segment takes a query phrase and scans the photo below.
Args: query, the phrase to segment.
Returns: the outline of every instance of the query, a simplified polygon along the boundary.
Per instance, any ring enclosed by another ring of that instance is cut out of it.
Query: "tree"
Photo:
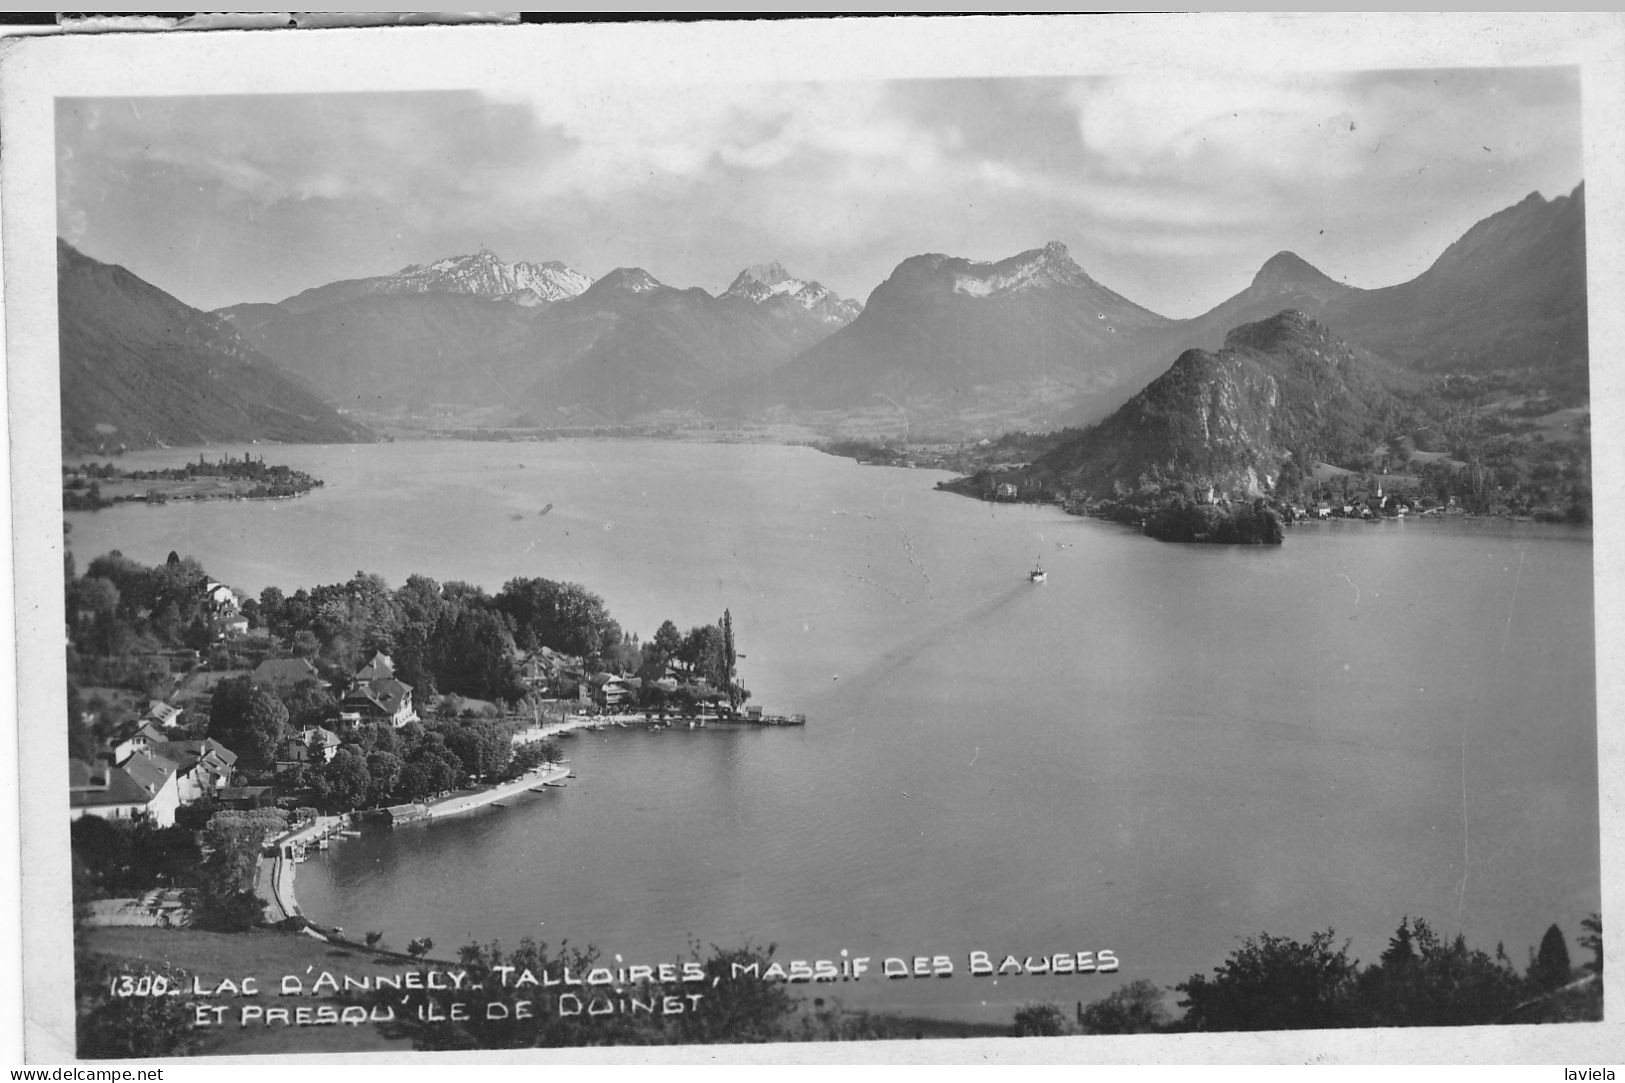
[[[402,625],[416,624],[430,627],[440,617],[445,606],[439,584],[431,578],[415,574],[408,577],[404,585],[395,592],[395,599]]]
[[[1521,983],[1504,952],[1495,957],[1467,947],[1463,935],[1446,942],[1423,920],[1404,918],[1378,963],[1359,975],[1354,1003],[1350,1007],[1348,1025],[1379,1026],[1441,1026],[1489,1024],[1519,1003]]]
[[[560,755],[558,747],[550,741],[532,741],[515,747],[507,771],[510,776],[518,777],[544,764],[557,762]]]
[[[1566,983],[1571,977],[1571,965],[1565,938],[1558,926],[1554,923],[1548,928],[1541,941],[1538,952],[1531,963],[1527,976],[1531,984],[1544,991],[1552,990]]]
[[[373,782],[365,760],[356,752],[347,747],[338,749],[331,761],[321,769],[327,801],[330,807],[337,809],[354,809],[366,803],[372,790]]]
[[[1141,979],[1120,987],[1105,998],[1093,1002],[1083,1008],[1079,1022],[1086,1034],[1119,1034],[1155,1032],[1164,1029],[1169,1021],[1169,1014],[1163,1002],[1161,990],[1153,982]]]
[[[484,699],[516,700],[523,692],[514,658],[514,643],[499,613],[471,606],[463,608],[450,617],[443,617],[433,632],[433,653],[438,686],[441,690]]]
[[[410,762],[403,765],[393,796],[404,801],[419,801],[435,793],[434,782],[430,769],[423,762]]]
[[[405,766],[396,755],[386,751],[374,751],[367,754],[365,764],[370,781],[367,801],[376,805],[381,805],[386,803],[399,784]]]
[[[1174,988],[1187,996],[1178,1003],[1186,1009],[1184,1028],[1199,1031],[1297,1029],[1347,1026],[1346,1002],[1356,973],[1356,965],[1347,958],[1347,943],[1335,948],[1333,931],[1314,932],[1306,944],[1262,932],[1257,938],[1249,938],[1209,977],[1197,974]]]
[[[507,766],[512,750],[511,743],[500,728],[490,720],[476,720],[457,727],[446,734],[446,748],[461,761],[465,773],[476,778],[489,779],[499,776]]]
[[[543,647],[584,658],[592,666],[621,641],[621,628],[610,617],[601,598],[578,585],[541,579],[518,578],[509,581],[495,599],[496,608],[513,622],[515,643],[528,651]]]
[[[267,839],[284,831],[288,823],[287,813],[277,809],[261,809],[250,812],[221,812],[211,817],[204,829],[204,843],[210,852],[199,867],[196,882],[187,893],[195,924],[219,931],[244,931],[263,921],[264,905],[254,891],[262,850]]]
[[[692,628],[685,638],[679,657],[693,675],[704,679],[717,688],[723,688],[726,678],[725,644],[722,632],[715,624]]]
[[[1602,921],[1600,913],[1594,912],[1580,922],[1586,933],[1579,938],[1580,945],[1592,951],[1595,957],[1592,962],[1585,964],[1585,969],[1599,976],[1603,973],[1603,960]]]
[[[273,693],[244,676],[221,681],[215,688],[211,701],[208,735],[238,755],[240,764],[246,769],[265,771],[273,768],[277,750],[287,736],[288,710]]]
[[[722,657],[721,688],[729,698],[730,708],[737,709],[739,705],[739,700],[734,679],[737,661],[730,611],[725,609],[720,628],[722,639]]]
[[[274,586],[268,586],[262,590],[259,599],[260,617],[265,627],[276,630],[283,617],[284,593],[278,588]]]
[[[683,636],[675,624],[669,618],[660,625],[651,642],[653,649],[653,661],[662,666],[668,665],[677,657],[683,646]]]
[[[281,697],[288,714],[288,725],[295,729],[307,726],[319,726],[330,718],[337,705],[337,701],[324,683],[314,678],[308,678],[298,682]]]
[[[1016,1012],[1011,1031],[1013,1037],[1056,1036],[1065,1033],[1065,1021],[1062,1011],[1054,1004],[1028,1004]]]

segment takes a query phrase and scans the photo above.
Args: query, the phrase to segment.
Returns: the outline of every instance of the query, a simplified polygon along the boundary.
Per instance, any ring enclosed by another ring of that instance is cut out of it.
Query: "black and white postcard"
[[[518,1058],[712,1059],[717,1045],[772,1043],[754,1060],[1527,1061],[1592,1066],[1618,1046],[1618,992],[1604,995],[1603,958],[1619,931],[1618,550],[1621,134],[1625,24],[1618,16],[1199,14],[815,19],[64,35],[3,43],[0,85],[17,675],[25,1057],[32,1062],[183,1057]]]

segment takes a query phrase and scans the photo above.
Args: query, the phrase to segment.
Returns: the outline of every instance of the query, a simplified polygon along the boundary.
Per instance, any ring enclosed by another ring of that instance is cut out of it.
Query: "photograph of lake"
[[[1606,494],[1617,490],[1616,376],[1593,362],[1619,334],[1616,218],[1625,21],[1616,16],[1202,14],[602,23],[36,37],[0,51],[6,223],[8,345],[27,1061],[343,1055],[354,1063],[518,1051],[542,1061],[611,1045],[760,1060],[1574,1061],[1609,1047],[1603,969],[1617,838]]]

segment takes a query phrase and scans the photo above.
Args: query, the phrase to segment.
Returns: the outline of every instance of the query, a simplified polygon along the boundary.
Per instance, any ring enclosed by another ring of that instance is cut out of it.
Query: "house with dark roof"
[[[210,622],[210,626],[215,638],[220,639],[235,636],[246,636],[249,630],[248,619],[237,612],[217,614]]]
[[[199,740],[170,741],[154,744],[150,750],[153,754],[175,764],[179,805],[185,805],[207,798],[217,798],[220,792],[231,785],[237,758],[236,754],[214,739],[207,738]]]
[[[392,660],[388,655],[376,651],[374,656],[356,672],[352,679],[354,684],[361,684],[380,679],[393,678],[395,674]]]
[[[355,685],[340,700],[341,716],[352,722],[385,721],[398,728],[418,719],[412,700],[412,687],[392,677],[372,679]]]
[[[240,607],[235,591],[227,585],[213,581],[208,581],[205,586],[205,592],[211,607],[216,613],[237,612]]]
[[[69,759],[70,816],[73,820],[89,815],[111,820],[148,820],[160,827],[174,826],[176,809],[180,805],[176,763],[143,751],[135,753],[119,766],[104,762],[89,764],[82,760]]]
[[[108,753],[113,763],[119,764],[136,752],[147,751],[167,740],[167,735],[155,722],[143,719],[131,719],[118,728],[110,740]]]
[[[519,679],[524,686],[531,691],[554,696],[560,695],[564,689],[580,686],[583,676],[583,666],[580,658],[563,654],[547,647],[543,647],[520,659],[519,667]]]
[[[303,765],[318,765],[331,762],[341,744],[339,736],[325,727],[306,725],[297,734],[286,739],[278,750],[274,768],[279,772]]]
[[[301,657],[267,659],[261,662],[252,672],[252,680],[257,683],[268,685],[280,689],[290,689],[304,680],[315,680],[320,682],[320,675],[309,659]]]
[[[182,709],[154,699],[148,707],[142,721],[149,721],[162,728],[168,729],[179,725],[182,713]]]

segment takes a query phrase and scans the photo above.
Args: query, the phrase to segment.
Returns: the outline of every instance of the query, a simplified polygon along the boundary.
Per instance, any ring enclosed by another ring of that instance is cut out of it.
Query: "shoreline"
[[[571,768],[562,763],[534,769],[517,779],[504,783],[499,783],[484,790],[448,797],[427,804],[426,816],[430,819],[461,814],[490,805],[504,798],[535,789],[568,777]]]
[[[322,816],[312,823],[275,841],[275,855],[262,856],[254,888],[266,906],[268,923],[274,925],[291,918],[303,918],[308,925],[303,931],[324,941],[332,938],[312,927],[314,923],[300,909],[294,890],[298,860],[293,854],[301,851],[306,843],[326,839],[343,830],[350,821],[348,814],[340,816]],[[470,812],[523,792],[535,790],[568,777],[571,769],[566,762],[537,768],[516,779],[478,791],[443,798],[427,805],[425,819],[443,818]]]

